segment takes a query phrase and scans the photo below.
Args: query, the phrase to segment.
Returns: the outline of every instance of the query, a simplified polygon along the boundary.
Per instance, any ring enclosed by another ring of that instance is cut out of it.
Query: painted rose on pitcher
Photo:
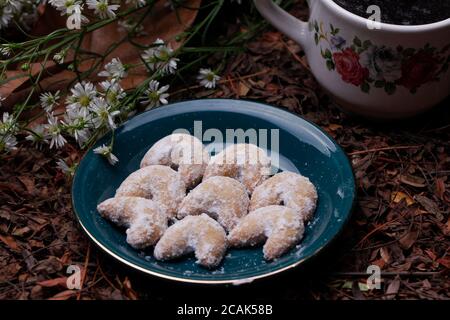
[[[401,55],[397,51],[390,48],[386,48],[385,46],[380,47],[374,46],[370,46],[366,51],[362,52],[361,57],[361,64],[368,68],[369,72],[370,78],[376,80],[384,80],[392,82],[396,81],[402,77],[402,66]]]
[[[333,54],[334,61],[336,70],[341,76],[343,81],[350,83],[357,86],[360,86],[368,76],[369,72],[367,68],[363,67],[360,63],[360,56],[354,51],[349,47],[341,52],[337,52]]]
[[[328,70],[337,72],[344,82],[360,87],[362,91],[367,93],[374,89],[382,89],[389,95],[394,94],[398,87],[407,88],[413,95],[421,86],[433,81],[438,81],[441,74],[448,70],[450,62],[450,44],[439,51],[438,49],[427,44],[422,48],[417,49],[413,48],[378,46],[369,40],[364,41],[355,36],[350,43],[339,35],[340,29],[330,24],[328,31],[325,27],[323,22],[311,21],[309,30],[313,31],[315,44],[320,47],[320,52],[326,63]]]
[[[421,50],[411,57],[403,62],[402,71],[402,76],[398,83],[409,89],[413,90],[418,88],[423,84],[433,80],[438,70],[439,64],[437,60],[433,55],[428,52]]]

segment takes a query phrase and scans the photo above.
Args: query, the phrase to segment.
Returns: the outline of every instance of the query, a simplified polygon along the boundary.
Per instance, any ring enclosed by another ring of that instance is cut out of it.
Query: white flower
[[[196,78],[200,81],[200,85],[204,86],[204,87],[209,89],[217,87],[216,86],[216,82],[220,80],[220,76],[219,76],[209,68],[207,69],[203,68],[199,70],[199,74]]]
[[[17,139],[14,135],[18,130],[14,116],[9,114],[8,112],[4,112],[2,118],[0,121],[0,150],[7,150],[7,151],[15,149],[17,143]]]
[[[68,15],[69,13],[69,17],[67,19],[66,25],[69,30],[76,29],[81,29],[81,25],[84,23],[90,22],[89,21],[85,16],[81,14],[82,10],[82,6],[78,5],[76,5],[69,8],[67,10]]]
[[[13,17],[13,12],[11,8],[12,7],[7,6],[3,8],[0,8],[1,12],[0,17],[0,30],[7,27],[10,23]]]
[[[103,144],[103,145],[94,149],[94,153],[99,154],[105,157],[111,165],[115,165],[119,160],[112,152],[112,148]]]
[[[146,110],[151,109],[151,108],[160,106],[162,104],[167,104],[168,102],[167,98],[169,97],[169,93],[166,93],[169,88],[169,85],[164,86],[160,88],[159,89],[160,84],[159,82],[155,80],[151,80],[149,84],[149,87],[144,93],[145,96],[143,101],[141,102],[146,105],[147,105]]]
[[[49,0],[49,3],[53,6],[59,11],[61,12],[61,15],[68,15],[67,21],[67,25],[68,29],[80,29],[82,23],[88,22],[88,20],[82,13],[82,2],[79,0]]]
[[[94,10],[95,14],[97,14],[100,18],[104,19],[109,18],[114,18],[116,15],[114,11],[115,11],[121,6],[119,5],[113,4],[109,4],[108,0],[87,0],[87,4],[89,9]]]
[[[97,92],[93,84],[89,82],[83,82],[81,83],[77,83],[71,90],[72,95],[68,97],[66,101],[67,105],[67,110],[75,111],[79,110],[86,116],[88,112],[88,109],[93,101],[93,99],[97,96]]]
[[[57,148],[61,148],[66,143],[66,139],[62,136],[61,131],[61,127],[60,122],[57,118],[52,115],[54,114],[49,114],[48,117],[48,122],[45,126],[45,129],[47,133],[47,138],[50,139],[50,150],[54,146]]]
[[[0,47],[0,54],[6,57],[10,56],[11,52],[11,47],[6,44],[1,44]],[[1,22],[1,18],[0,16],[0,20]],[[1,27],[1,23],[0,21],[0,25]]]
[[[67,53],[67,50],[63,50],[59,52],[58,52],[53,56],[53,60],[58,64],[63,64],[64,62],[65,57]]]
[[[41,145],[48,143],[48,138],[47,138],[45,125],[41,124],[39,125],[38,125],[32,129],[32,133],[25,137],[25,139],[29,141],[39,149],[43,146]]]
[[[104,125],[108,126],[111,130],[117,128],[114,122],[114,118],[121,112],[117,110],[113,111],[111,106],[106,102],[104,98],[100,97],[95,98],[91,107],[91,110],[95,113],[95,117],[93,119],[94,128],[98,128]]]
[[[105,65],[105,70],[100,72],[98,76],[111,78],[116,79],[121,79],[127,76],[127,74],[125,68],[121,62],[119,58],[113,58],[110,62]]]
[[[55,105],[57,105],[57,103],[60,98],[60,91],[58,90],[57,92],[53,94],[49,92],[44,93],[40,95],[40,100],[42,108],[48,113],[52,112]]]
[[[12,150],[16,149],[17,141],[16,137],[12,134],[6,134],[4,135],[0,135],[0,151],[3,150],[11,151]]]
[[[74,7],[81,6],[82,2],[79,0],[49,0],[49,3],[59,11],[61,11],[61,15],[67,14],[67,15],[72,13]]]
[[[113,80],[111,81],[104,81],[100,83],[101,88],[102,87],[106,100],[110,105],[114,105],[116,104],[122,99],[126,96],[126,94],[123,89],[117,81]]]
[[[2,118],[2,120],[0,122],[0,135],[4,135],[12,133],[13,134],[17,132],[17,127],[16,122],[12,114],[11,116],[8,112],[4,112]]]
[[[63,159],[61,159],[57,161],[57,168],[58,168],[63,172],[66,174],[73,176],[75,172],[76,166],[76,165],[69,166]]]
[[[64,116],[64,121],[62,121],[66,131],[72,136],[73,136],[80,146],[82,145],[90,138],[91,134],[90,128],[93,126],[92,116],[90,113],[86,114],[80,111],[68,110]]]
[[[177,68],[177,63],[179,59],[174,57],[174,52],[170,45],[165,45],[163,40],[158,39],[152,44],[155,46],[143,52],[142,58],[148,67],[153,71],[159,71],[163,74],[170,74],[175,72]]]
[[[136,7],[141,7],[146,5],[146,0],[126,0],[127,5],[128,4],[131,4],[135,6]]]

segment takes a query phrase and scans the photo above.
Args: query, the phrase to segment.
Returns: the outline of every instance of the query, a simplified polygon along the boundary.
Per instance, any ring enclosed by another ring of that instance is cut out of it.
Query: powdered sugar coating
[[[141,162],[141,168],[151,165],[163,165],[168,166],[179,172],[187,188],[194,188],[201,180],[206,167],[209,161],[209,155],[202,143],[202,142],[195,137],[187,134],[173,134],[163,138],[154,144],[146,153]]]
[[[318,195],[315,186],[311,183],[309,179],[299,174],[285,171],[277,174],[267,180],[255,189],[252,195],[250,205],[250,211],[271,205],[283,205],[293,209],[299,213],[303,218],[305,222],[311,219],[316,208]]]
[[[270,175],[271,165],[271,161],[264,150],[252,144],[235,144],[228,147],[224,150],[213,157],[210,161],[205,171],[204,180],[214,176],[225,176],[233,178],[244,184],[250,194],[252,193],[255,187],[261,183]]]
[[[304,224],[301,217],[293,209],[282,206],[268,206],[251,212],[240,221],[236,227],[232,230],[228,236],[229,245],[233,247],[254,246],[264,242],[263,251],[265,260],[272,260],[279,257],[283,254],[290,248],[297,244],[302,239],[304,232]]]
[[[152,200],[158,204],[163,212],[166,213],[169,218],[175,217],[179,206],[186,193],[186,187],[179,173],[166,166],[158,165],[152,165],[138,170],[129,175],[122,183],[116,192],[116,197],[131,196],[140,197]]]
[[[177,217],[182,218],[191,215],[198,215],[205,213],[215,219],[228,231],[232,229],[238,222],[241,218],[247,214],[249,203],[249,199],[245,187],[239,182],[231,178],[218,176],[207,179],[200,184],[187,195],[182,202]]]
[[[219,223],[205,214],[197,216],[188,216],[169,227],[155,247],[154,252],[154,257],[159,260],[169,260],[195,252],[195,256],[198,264],[208,268],[216,267],[222,260],[227,248],[227,244],[226,233]]]
[[[154,245],[162,236],[168,225],[168,220],[166,215],[161,211],[159,207],[154,201],[137,197],[116,197],[105,200],[97,206],[98,212],[105,218],[120,226],[126,227],[127,243],[134,248],[139,249]]]

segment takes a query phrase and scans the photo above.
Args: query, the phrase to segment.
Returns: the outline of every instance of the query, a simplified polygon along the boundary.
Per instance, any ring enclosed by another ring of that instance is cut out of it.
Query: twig
[[[271,69],[266,69],[256,73],[236,78],[229,78],[222,80],[218,81],[218,84],[223,84],[231,82],[238,80],[243,80],[258,76],[263,74],[267,74],[270,73]],[[173,92],[171,95],[173,96],[191,90],[203,88],[203,86],[201,85],[194,85],[196,86],[192,86]]]
[[[406,213],[392,220],[386,222],[377,226],[362,238],[356,245],[356,247],[361,247],[362,244],[375,233],[379,231],[384,228],[390,224],[402,219],[405,218]],[[397,239],[396,240],[397,242]]]
[[[99,270],[101,274],[104,279],[110,286],[116,290],[117,290],[117,287],[111,282],[104,272],[102,268],[98,257],[97,258],[97,264],[99,268]]]
[[[373,153],[381,151],[397,150],[406,149],[411,149],[420,148],[424,146],[422,145],[415,145],[413,146],[399,146],[387,147],[370,149],[357,151],[349,153],[347,154],[351,156],[369,153]]]
[[[91,247],[89,242],[88,245],[85,262],[84,264],[82,277],[80,285],[80,290],[77,295],[77,300],[80,300],[81,296],[81,291],[84,283],[87,276],[87,271],[90,255],[90,249]]]
[[[381,272],[381,277],[385,276],[388,277],[398,276],[415,277],[415,276],[420,277],[426,277],[430,276],[439,275],[443,273],[438,271],[434,272],[410,272],[406,271],[404,272]],[[329,275],[334,276],[339,276],[358,277],[366,277],[371,275],[365,272],[334,272]]]
[[[288,51],[289,51],[296,61],[297,61],[306,69],[310,71],[312,71],[311,70],[308,64],[304,61],[288,46],[286,42],[281,39],[282,44],[283,44]]]

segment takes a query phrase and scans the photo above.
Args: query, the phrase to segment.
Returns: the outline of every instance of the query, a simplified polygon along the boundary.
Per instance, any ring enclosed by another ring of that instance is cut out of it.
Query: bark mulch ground
[[[57,152],[39,151],[30,146],[23,146],[15,152],[0,159],[0,299],[144,299],[195,296],[200,300],[220,293],[236,297],[307,299],[450,299],[449,267],[450,205],[450,111],[448,100],[430,112],[415,119],[385,123],[375,123],[351,117],[340,111],[320,89],[311,74],[301,49],[279,33],[269,29],[248,45],[248,50],[228,61],[225,77],[217,90],[204,90],[196,86],[181,88],[172,96],[172,101],[192,98],[219,97],[257,100],[288,109],[319,125],[337,140],[350,157],[357,181],[358,199],[352,219],[340,237],[329,250],[304,266],[276,277],[237,287],[224,288],[218,287],[210,288],[172,283],[140,274],[121,265],[96,248],[81,231],[71,207],[70,180],[56,168],[56,161],[62,158],[71,163],[83,156],[72,144]],[[81,291],[68,290],[65,286],[67,265],[76,264],[85,269]],[[378,265],[382,271],[382,289],[367,290],[366,283],[368,265]],[[292,11],[300,17],[308,14],[301,4]]]

